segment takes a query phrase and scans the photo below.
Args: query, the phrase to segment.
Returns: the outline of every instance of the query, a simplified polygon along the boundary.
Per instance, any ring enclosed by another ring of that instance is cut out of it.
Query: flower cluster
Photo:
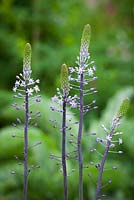
[[[28,96],[33,96],[34,93],[38,94],[36,93],[40,92],[40,90],[38,84],[40,83],[39,79],[38,79],[34,81],[31,77],[26,84],[26,81],[25,83],[24,77],[22,73],[20,73],[20,74],[16,76],[16,80],[17,79],[15,83],[15,86],[13,88],[14,93],[16,93],[15,97],[20,97],[18,98],[23,97],[25,96],[24,92],[25,94],[25,89],[26,85],[28,86],[27,90]]]
[[[39,92],[40,92],[40,90],[38,84],[40,83],[39,79],[35,80],[35,81],[30,77],[32,72],[31,67],[31,46],[28,42],[25,47],[23,62],[23,75],[21,72],[20,74],[16,76],[16,80],[15,85],[13,88],[14,93],[17,93],[14,96],[14,98],[20,98],[25,99],[26,95],[28,95],[30,103],[31,106],[33,103],[37,103],[41,101],[41,96],[36,94]],[[14,103],[13,105],[15,105]],[[22,107],[23,109],[23,106]]]
[[[66,99],[66,104],[71,108],[78,108],[79,106],[79,97],[77,95],[71,96],[70,95],[68,96],[67,94]],[[59,105],[60,106],[62,106],[63,100],[63,95],[64,95],[63,91],[58,88],[57,89],[57,95],[54,95],[51,99],[53,100],[51,101]],[[54,110],[52,111],[56,110],[55,106],[51,106],[51,108],[50,106],[51,110]]]
[[[80,54],[77,58],[76,63],[77,66],[73,67],[69,67],[69,71],[70,73],[68,79],[69,79],[70,89],[71,91],[72,89],[77,93],[79,93],[80,94],[76,96],[80,96],[81,91],[83,93],[83,97],[89,95],[91,95],[97,93],[97,92],[96,88],[90,87],[90,85],[89,85],[91,82],[96,80],[97,78],[95,75],[96,70],[96,66],[94,63],[94,61],[90,61],[90,55],[88,51],[90,39],[91,30],[90,25],[86,25],[83,32],[81,41]],[[84,114],[88,112],[89,110],[93,109],[97,109],[97,106],[94,105],[96,101],[94,99],[91,103],[83,106],[83,112]],[[80,98],[77,97],[77,107],[79,110],[80,106]]]

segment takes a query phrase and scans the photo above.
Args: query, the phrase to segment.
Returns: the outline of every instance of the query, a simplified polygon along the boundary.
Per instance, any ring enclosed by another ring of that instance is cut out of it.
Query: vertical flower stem
[[[28,180],[28,94],[27,90],[28,88],[27,79],[25,82],[25,119],[24,134],[24,186],[23,190],[24,200],[27,200],[27,196]]]
[[[66,92],[63,97],[63,110],[62,125],[62,159],[63,175],[63,180],[64,196],[64,200],[67,200],[68,199],[67,188],[67,176],[66,161],[66,96],[67,98]]]
[[[107,142],[104,154],[102,158],[101,163],[99,170],[99,174],[98,179],[96,191],[96,198],[94,199],[98,200],[100,196],[100,194],[102,183],[102,177],[104,168],[105,162],[107,158],[109,149],[110,147],[111,141],[109,140],[107,140]],[[112,138],[115,127],[114,126],[111,130],[110,134],[108,135]]]
[[[82,140],[82,136],[83,120],[83,85],[84,77],[83,73],[81,73],[80,80],[80,118],[79,123],[78,138],[78,154],[79,170],[79,200],[83,200],[83,165],[82,150],[82,143],[81,145]]]
[[[101,188],[102,182],[102,176],[104,168],[105,163],[108,153],[110,145],[110,141],[108,141],[107,144],[103,157],[101,163],[98,179],[96,193],[96,200],[100,199],[99,198]]]
[[[113,121],[113,125],[108,136],[109,136],[109,139],[107,139],[106,146],[103,157],[102,156],[101,164],[99,170],[98,183],[97,181],[96,195],[95,199],[98,200],[100,195],[101,188],[102,182],[102,178],[105,162],[108,155],[109,150],[113,136],[114,133],[116,128],[119,126],[119,122],[121,118],[125,115],[129,107],[129,99],[127,98],[125,99],[124,99],[116,115],[116,117],[114,117],[112,121]]]

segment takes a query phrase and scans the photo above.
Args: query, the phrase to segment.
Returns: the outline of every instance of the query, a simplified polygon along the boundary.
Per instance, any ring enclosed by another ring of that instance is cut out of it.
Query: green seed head
[[[66,64],[63,64],[61,67],[61,88],[62,88],[64,93],[68,93],[69,89],[68,76],[68,69]]]
[[[91,33],[91,27],[88,23],[87,25],[85,25],[82,36],[81,41],[81,46],[80,50],[83,51],[88,51],[90,41]]]
[[[117,117],[122,117],[126,115],[124,114],[126,114],[129,107],[129,103],[130,103],[128,98],[124,99],[117,113]]]
[[[31,72],[31,46],[28,42],[25,46],[24,52],[23,63],[23,74],[25,79],[29,79]]]

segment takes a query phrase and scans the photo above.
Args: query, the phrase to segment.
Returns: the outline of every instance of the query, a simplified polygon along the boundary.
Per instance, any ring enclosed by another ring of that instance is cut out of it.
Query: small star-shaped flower
[[[55,95],[53,98],[52,96],[52,100],[53,102],[57,102],[59,100],[57,96]]]
[[[34,89],[37,94],[40,90],[37,84],[34,88]]]
[[[17,87],[14,87],[13,90],[15,93],[17,89]]]
[[[29,89],[27,89],[28,96],[32,96],[33,95],[33,91],[35,91],[31,88]]]
[[[90,68],[88,70],[88,75],[92,77],[94,74],[93,70],[94,69]]]

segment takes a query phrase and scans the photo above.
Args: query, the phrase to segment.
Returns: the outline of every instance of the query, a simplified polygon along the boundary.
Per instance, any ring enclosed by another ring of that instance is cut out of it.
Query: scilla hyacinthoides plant
[[[31,126],[31,121],[34,117],[34,126],[36,126],[35,119],[36,117],[40,117],[40,112],[38,112],[35,114],[33,114],[31,108],[32,104],[40,102],[41,98],[41,96],[36,94],[40,91],[40,90],[38,86],[39,80],[38,78],[35,82],[31,77],[31,72],[32,74],[31,65],[31,46],[28,42],[25,47],[24,53],[23,64],[23,73],[20,73],[19,76],[16,76],[16,81],[13,90],[16,94],[14,96],[15,99],[20,99],[22,100],[21,105],[15,102],[11,105],[14,107],[18,110],[23,110],[25,114],[23,115],[25,116],[24,119],[16,118],[19,125],[22,125],[23,123],[24,120],[24,126],[23,128],[24,136],[18,136],[15,134],[12,135],[12,137],[22,137],[24,140],[24,153],[23,151],[24,157],[24,161],[21,163],[24,164],[24,181],[23,190],[24,200],[27,200],[28,180],[28,175],[32,168],[36,168],[36,166],[32,166],[31,169],[28,165],[28,155],[29,147],[28,138],[28,134],[29,126]],[[13,125],[14,127],[19,128],[19,127],[17,124],[17,123],[13,123]],[[34,146],[40,144],[41,142],[36,143],[38,144],[32,145]]]
[[[96,109],[98,107],[94,106],[94,105],[96,101],[95,100],[91,100],[93,101],[87,105],[84,104],[84,98],[85,96],[93,94],[97,92],[95,88],[90,88],[89,86],[90,82],[94,81],[98,78],[94,76],[94,72],[96,71],[96,66],[94,65],[94,61],[90,61],[90,55],[88,51],[90,40],[91,32],[91,28],[89,24],[88,24],[86,25],[85,25],[82,36],[80,50],[80,54],[77,58],[76,64],[78,65],[75,67],[71,67],[69,68],[70,72],[70,76],[69,77],[71,89],[73,89],[77,91],[78,94],[79,92],[79,101],[76,106],[79,110],[79,120],[78,137],[77,141],[78,153],[79,174],[79,200],[83,200],[83,166],[82,147],[82,143],[83,123],[83,118],[86,113],[92,109]]]
[[[72,118],[70,118],[70,116],[72,117],[72,113],[69,113],[69,109],[76,108],[77,102],[77,95],[73,96],[74,97],[69,96],[70,86],[69,87],[68,76],[68,69],[66,64],[63,64],[61,67],[61,91],[58,87],[57,90],[57,96],[56,94],[53,98],[52,96],[52,102],[57,104],[54,106],[50,106],[51,110],[57,112],[61,114],[62,122],[58,127],[58,123],[57,120],[49,120],[53,123],[57,125],[52,126],[55,128],[59,128],[60,131],[62,136],[62,142],[61,147],[62,155],[60,156],[56,156],[52,154],[51,153],[50,158],[55,159],[57,162],[58,160],[58,165],[61,165],[61,171],[63,175],[63,184],[64,196],[64,200],[67,200],[68,198],[67,183],[67,178],[69,175],[69,173],[67,171],[67,166],[66,161],[70,159],[77,159],[77,154],[76,145],[75,147],[76,142],[75,141],[71,139],[69,140],[67,139],[69,135],[72,139],[74,136],[74,134],[70,131],[72,131],[72,127],[71,126],[76,124],[79,122],[72,122]],[[66,148],[67,142],[72,145],[75,150],[68,153]],[[68,107],[68,111],[67,109]]]
[[[113,153],[122,154],[123,152],[119,150],[119,151],[110,150],[116,147],[119,143],[119,145],[122,144],[122,138],[117,138],[118,135],[119,137],[122,133],[123,132],[118,132],[117,129],[119,127],[121,118],[125,115],[128,109],[129,105],[129,99],[127,98],[125,99],[124,99],[116,115],[113,117],[110,128],[109,129],[102,125],[102,127],[106,133],[106,134],[105,138],[96,138],[96,142],[99,143],[104,146],[104,153],[102,154],[102,158],[100,164],[98,165],[96,165],[99,171],[97,184],[96,193],[96,200],[100,199],[106,195],[104,195],[99,194],[101,193],[101,189],[108,184],[102,186],[102,176],[104,171],[105,163],[109,153]],[[112,169],[116,169],[115,165],[114,167],[113,165]],[[109,185],[111,182],[111,180],[109,180],[108,183]],[[96,149],[92,149],[93,152],[97,150]]]
[[[63,64],[61,68],[61,86],[63,93],[63,97],[62,118],[62,131],[61,129],[62,133],[62,162],[63,174],[63,178],[64,180],[63,179],[64,196],[64,200],[67,200],[68,199],[67,188],[67,176],[66,159],[66,108],[67,98],[69,90],[68,77],[68,70],[66,64]]]

